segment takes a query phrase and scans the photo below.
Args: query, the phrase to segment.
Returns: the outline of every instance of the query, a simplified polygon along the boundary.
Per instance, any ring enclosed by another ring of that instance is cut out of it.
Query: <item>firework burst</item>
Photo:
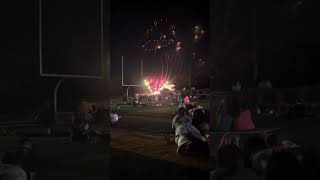
[[[147,29],[146,34],[146,38],[142,46],[143,49],[147,52],[152,52],[156,53],[160,51],[161,50],[167,49],[175,46],[176,39],[175,37],[176,33],[175,26],[169,23],[167,19],[161,19],[159,20],[155,20],[152,27]]]
[[[155,77],[150,77],[145,80],[144,79],[144,83],[148,88],[152,96],[153,95],[159,95],[161,91],[165,89],[170,91],[174,91],[175,89],[174,90],[175,85],[169,82],[166,78],[162,77],[159,78],[154,76]]]

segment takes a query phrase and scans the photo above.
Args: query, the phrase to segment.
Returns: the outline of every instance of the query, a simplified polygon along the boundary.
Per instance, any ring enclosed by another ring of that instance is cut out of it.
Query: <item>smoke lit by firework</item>
[[[166,89],[170,91],[174,91],[174,87],[175,85],[170,83],[166,78],[162,77],[159,78],[155,77],[149,77],[148,79],[144,80],[144,83],[148,88],[152,96],[153,95],[159,95],[161,91],[162,90]]]

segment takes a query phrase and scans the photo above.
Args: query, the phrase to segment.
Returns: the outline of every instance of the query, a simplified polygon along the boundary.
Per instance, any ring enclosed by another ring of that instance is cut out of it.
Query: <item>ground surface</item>
[[[22,130],[32,136],[32,139],[37,156],[38,162],[38,172],[37,180],[46,180],[57,179],[61,180],[80,179],[116,179],[175,179],[180,178],[187,179],[209,179],[207,160],[199,159],[177,158],[175,144],[169,144],[163,136],[171,131],[172,107],[127,107],[121,109],[124,116],[121,122],[111,130],[111,137],[110,148],[103,143],[93,144],[70,143],[67,136],[55,137],[45,137],[37,135],[46,132],[42,129],[28,129]],[[0,153],[13,148],[19,138],[11,136],[3,136],[0,140]]]
[[[212,164],[207,159],[189,158],[177,158],[175,151],[176,147],[175,144],[167,144],[164,138],[164,134],[171,132],[172,108],[168,107],[145,108],[137,107],[121,107],[124,116],[121,122],[116,127],[112,128],[111,146],[113,150],[129,152],[140,156],[140,160],[144,159],[144,162],[137,159],[139,166],[136,166],[135,171],[127,171],[133,173],[131,177],[143,177],[138,174],[143,174],[147,177],[158,173],[158,169],[162,169],[170,167],[177,170],[172,171],[166,171],[165,179],[169,179],[191,173],[187,179],[198,179],[197,176],[206,179],[210,168]],[[320,119],[316,118],[283,117],[277,118],[275,116],[266,115],[253,118],[257,128],[281,128],[276,132],[283,139],[289,139],[299,144],[307,151],[314,154],[318,159],[320,146],[318,142],[320,142],[319,130],[320,124]],[[111,161],[112,174],[115,172],[113,168],[122,168],[125,172],[127,167],[121,167],[119,163],[113,161],[117,160],[118,154],[116,152]],[[312,163],[316,169],[318,165],[316,159]],[[119,177],[115,173],[115,177]],[[129,170],[131,165],[128,165]]]
[[[131,178],[148,179],[151,177],[154,179],[175,179],[179,178],[188,179],[208,179],[209,177],[208,173],[209,165],[208,159],[196,158],[178,157],[176,153],[176,144],[167,142],[165,136],[172,132],[171,126],[173,107],[168,106],[166,107],[121,107],[120,111],[124,114],[122,119],[111,131],[111,140],[112,154],[111,161],[112,179],[124,179]],[[123,160],[128,158],[128,160]]]
[[[97,145],[89,144],[86,145],[78,143],[69,143],[66,138],[47,138],[32,138],[34,148],[37,160],[37,165],[38,173],[36,180],[82,180],[95,179],[93,180],[103,179],[107,179],[110,172],[110,163],[110,157],[109,152],[110,150],[108,146],[104,144],[95,144]],[[15,146],[18,138],[14,137],[0,137],[0,151],[3,152],[9,149],[13,149]]]
[[[81,180],[90,179],[144,179],[187,179],[191,180],[196,179],[209,179],[210,162],[206,159],[200,158],[178,158],[176,155],[176,145],[167,142],[164,135],[171,132],[172,107],[140,107],[124,106],[120,108],[123,118],[116,127],[111,128],[111,138],[110,147],[103,143],[91,144],[69,143],[67,137],[33,137],[34,146],[38,159],[38,175],[37,179],[43,180],[60,179],[58,180],[71,179]],[[316,118],[302,119],[304,118],[286,118],[276,119],[272,117],[263,116],[265,117],[255,118],[255,123],[258,128],[273,128],[278,127],[282,129],[278,132],[283,138],[292,140],[315,152],[319,152],[319,146],[320,138],[319,134],[320,120]],[[17,138],[10,136],[8,137],[0,137],[0,153],[14,147]]]

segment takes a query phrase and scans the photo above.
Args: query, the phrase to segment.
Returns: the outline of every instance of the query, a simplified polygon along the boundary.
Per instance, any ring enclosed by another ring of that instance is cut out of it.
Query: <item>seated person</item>
[[[113,124],[117,123],[120,119],[120,115],[119,117],[116,113],[110,113],[111,124],[112,123]]]
[[[252,159],[255,154],[266,149],[267,147],[265,143],[265,140],[259,135],[251,135],[244,141],[243,148],[245,160],[245,166],[249,168],[253,167],[252,166]]]
[[[232,126],[233,120],[232,116],[226,113],[222,112],[219,117],[219,119],[218,130],[229,131],[231,130]]]
[[[84,141],[86,136],[85,136],[88,132],[90,124],[92,120],[92,119],[89,113],[81,112],[75,112],[72,119],[72,138],[79,139]]]
[[[191,118],[187,115],[184,108],[180,107],[176,116],[173,118],[172,127],[175,131],[175,142],[178,146],[177,150],[178,154],[181,154],[189,152],[202,152],[209,153],[209,149],[206,137],[203,136],[198,129],[193,126]]]
[[[27,180],[27,176],[25,172],[20,167],[9,164],[3,164],[1,161],[0,163],[0,179],[3,180]]]
[[[243,158],[242,154],[240,150],[237,146],[233,144],[229,144],[229,145],[222,146],[218,151],[216,157],[217,155],[217,166],[216,170],[212,171],[210,174],[210,179],[213,180],[258,180],[258,176],[250,169],[246,168],[244,168]]]
[[[209,122],[204,118],[206,118],[204,113],[202,109],[195,109],[193,113],[192,120],[192,125],[196,127],[201,133],[202,135],[207,136],[209,133]]]
[[[260,152],[265,150],[267,148],[264,138],[259,135],[251,135],[245,140],[244,145],[244,151],[245,163],[245,167],[249,168],[253,168],[259,176],[261,176],[263,172],[263,167],[265,166],[265,162],[266,162],[265,156],[261,156],[261,158],[256,159],[256,154]]]
[[[251,115],[251,111],[248,109],[243,109],[239,112],[241,113],[234,119],[234,130],[251,130],[255,129],[255,126],[252,120]]]
[[[86,114],[78,112],[75,112],[72,120],[72,125],[74,130],[77,131],[82,132],[88,130],[89,126],[89,123],[87,118],[88,118]]]
[[[97,138],[101,138],[102,140],[106,140],[106,142],[109,142],[110,138],[109,140],[110,125],[112,125],[112,117],[110,117],[112,113],[107,108],[103,107],[99,107],[97,112],[96,114],[96,118],[95,123],[90,126],[89,129],[89,139],[95,140],[93,141],[96,142]],[[120,117],[120,116],[115,117],[119,119],[116,120],[119,121]],[[111,121],[109,121],[108,123],[109,117]]]
[[[2,161],[3,163],[8,164],[14,165],[19,167],[23,169],[26,174],[27,180],[31,180],[34,178],[35,174],[35,169],[34,164],[35,158],[32,149],[32,143],[27,139],[23,139],[19,144],[18,149],[13,151],[7,152],[6,153],[3,158]]]
[[[231,130],[233,121],[233,117],[228,113],[227,112],[226,105],[225,107],[225,102],[224,100],[220,102],[218,121],[218,128],[217,128],[218,130],[227,131]]]
[[[262,149],[258,151],[254,151],[256,152],[252,154],[251,160],[252,166],[261,176],[265,173],[267,167],[267,163],[272,155],[273,153],[280,152],[289,152],[295,155],[298,161],[302,160],[300,159],[302,155],[299,151],[299,146],[295,144],[288,140],[280,141],[278,136],[275,134],[271,134],[266,136],[265,140],[266,144],[265,148],[260,148]]]
[[[310,179],[307,177],[303,177],[303,173],[302,169],[297,160],[292,153],[286,152],[276,152],[271,155],[267,165],[265,174],[263,179],[266,180],[279,180],[288,179],[293,180]]]
[[[89,128],[90,124],[94,123],[95,119],[94,120],[94,116],[96,116],[96,112],[93,111],[96,111],[95,106],[94,106],[90,108],[89,104],[85,101],[81,101],[76,110],[74,113],[73,121],[72,123],[74,126],[74,128],[83,132],[87,131]]]
[[[220,130],[224,131],[228,131],[232,129],[232,126],[234,117],[227,111],[226,100],[230,101],[230,99],[222,99],[219,104],[217,112],[218,116],[218,120],[217,125],[218,125],[217,129]]]

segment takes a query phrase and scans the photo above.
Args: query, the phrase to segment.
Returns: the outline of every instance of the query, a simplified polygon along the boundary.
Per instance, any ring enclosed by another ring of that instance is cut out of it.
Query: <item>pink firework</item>
[[[170,90],[170,91],[174,90],[174,85],[169,83],[166,78],[165,78],[161,76],[160,78],[153,76],[155,77],[150,77],[146,80],[144,82],[145,84],[148,88],[152,95],[159,95],[161,91],[161,90],[166,89]]]

